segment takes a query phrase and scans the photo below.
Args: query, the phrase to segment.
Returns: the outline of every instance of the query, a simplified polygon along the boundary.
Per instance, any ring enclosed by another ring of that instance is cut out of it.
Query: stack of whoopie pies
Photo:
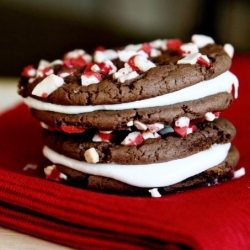
[[[235,97],[237,99],[238,79],[229,71],[234,50],[230,43],[223,46],[215,44],[212,38],[202,35],[193,35],[191,41],[186,43],[178,39],[158,40],[116,49],[106,49],[99,46],[91,56],[83,50],[79,49],[66,53],[62,59],[51,62],[41,60],[37,68],[30,65],[24,68],[19,84],[19,93],[30,108],[31,114],[40,121],[43,128],[44,156],[52,163],[44,169],[47,178],[87,189],[119,194],[160,196],[165,193],[182,190],[196,186],[211,185],[234,177],[234,169],[239,159],[239,153],[231,143],[237,132],[231,122],[221,117],[221,112],[229,107]]]

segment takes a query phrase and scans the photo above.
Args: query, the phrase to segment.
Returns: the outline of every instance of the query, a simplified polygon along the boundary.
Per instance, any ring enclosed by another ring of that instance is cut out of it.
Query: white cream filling
[[[107,177],[135,186],[140,187],[150,188],[168,186],[179,182],[187,178],[200,173],[222,162],[226,157],[230,148],[231,144],[227,143],[228,144],[215,144],[209,149],[190,156],[185,158],[162,163],[135,165],[107,164],[98,163],[96,164],[92,164],[82,161],[72,159],[57,153],[48,147],[44,146],[43,155],[55,164],[61,164],[70,168],[89,174]]]
[[[189,87],[180,90],[175,92],[152,98],[126,103],[109,105],[81,106],[69,106],[53,104],[39,101],[31,97],[24,98],[24,102],[30,107],[39,110],[53,111],[55,112],[69,114],[75,114],[91,112],[99,110],[122,110],[134,108],[146,108],[158,106],[162,106],[169,105],[186,101],[196,100],[208,96],[223,92],[231,92],[232,89],[232,85],[234,85],[235,93],[235,98],[239,97],[238,96],[238,81],[237,77],[233,74],[228,71],[215,78],[207,81],[203,81],[199,83]]]

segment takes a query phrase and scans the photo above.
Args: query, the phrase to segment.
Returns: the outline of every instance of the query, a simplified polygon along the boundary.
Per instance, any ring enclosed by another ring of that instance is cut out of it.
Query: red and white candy
[[[36,75],[36,69],[32,66],[34,65],[29,65],[25,67],[22,72],[22,76],[29,78],[30,77],[35,77]]]
[[[50,166],[46,166],[48,167],[44,168],[44,172],[46,176],[46,180],[47,179],[60,182],[60,181],[67,180],[67,176],[59,171],[56,165],[52,165]]]
[[[177,48],[177,51],[180,55],[185,56],[190,55],[196,53],[198,53],[199,52],[198,47],[196,44],[192,43],[186,43],[184,44],[183,44]]]
[[[52,74],[45,78],[39,83],[36,86],[33,90],[32,93],[34,95],[45,98],[51,94],[53,92],[64,84],[64,79],[56,75]]]
[[[98,64],[93,64],[93,66],[91,66],[90,70],[94,72],[98,72],[103,74],[108,75],[115,73],[117,70],[116,66],[111,62],[113,61],[107,60],[104,61]]]
[[[197,130],[197,127],[195,125],[191,124],[190,123],[190,119],[187,117],[180,117],[179,119],[175,121],[175,123],[174,132],[181,136],[181,137],[185,137],[189,134],[192,133]]]
[[[136,131],[137,132],[133,132],[129,133],[121,143],[123,145],[130,146],[135,145],[139,145],[143,143],[144,139],[141,133]]]
[[[220,117],[220,112],[207,112],[205,115],[205,119],[208,121],[212,121]]]
[[[112,131],[103,131],[101,132],[96,133],[92,139],[92,141],[97,142],[111,142],[111,141],[114,136],[112,133],[111,135]]]
[[[157,66],[143,55],[134,55],[136,56],[132,56],[128,61],[128,64],[131,68],[134,71],[138,71],[143,72],[147,71],[152,68]]]
[[[66,54],[64,58],[63,62],[66,67],[82,67],[91,62],[92,58],[89,54],[88,54],[83,50],[78,49],[71,51]]]
[[[197,63],[203,65],[207,66],[205,67],[209,67],[211,66],[209,58],[205,55],[203,55],[200,53],[196,53],[188,55],[187,56],[179,60],[178,60],[177,64],[192,64],[192,65]]]
[[[87,86],[91,84],[96,84],[103,80],[102,79],[101,74],[97,72],[86,72],[81,75],[81,83],[83,86]]]

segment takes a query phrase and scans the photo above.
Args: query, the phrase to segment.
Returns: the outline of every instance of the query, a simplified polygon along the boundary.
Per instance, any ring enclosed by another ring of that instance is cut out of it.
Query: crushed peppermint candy
[[[137,71],[144,72],[150,69],[151,68],[156,67],[156,65],[145,57],[146,56],[140,55],[136,55],[134,56],[133,56],[128,60],[128,64],[131,68],[133,71]]]
[[[94,72],[98,72],[103,74],[108,75],[115,73],[117,70],[116,66],[114,65],[112,61],[108,60],[106,60],[98,64],[93,64],[90,69]]]
[[[212,121],[220,117],[220,112],[207,112],[205,115],[205,120],[210,121]]]
[[[96,150],[96,149],[92,147],[93,148],[90,148],[84,152],[84,156],[86,161],[89,163],[95,163],[99,162],[99,155]]]
[[[97,72],[84,72],[81,76],[81,83],[83,86],[87,86],[91,84],[96,84],[103,80],[102,79],[101,74]]]
[[[164,124],[159,123],[155,123],[153,124],[148,124],[146,125],[149,131],[153,132],[151,133],[157,132],[163,129],[164,128]]]
[[[82,67],[86,65],[91,62],[92,58],[92,57],[83,50],[79,49],[77,49],[69,52],[64,56],[63,63],[66,67]]]
[[[190,126],[180,127],[176,127],[175,125],[174,130],[174,132],[180,136],[184,138],[185,137],[189,134],[190,134],[196,131],[197,129],[198,128],[194,125],[188,125]]]
[[[96,133],[92,139],[93,142],[111,142],[111,141],[114,136],[113,134],[109,133],[97,132],[99,133]]]
[[[81,128],[73,126],[65,125],[61,125],[61,130],[67,133],[82,133],[86,130],[83,128]]]
[[[229,56],[231,59],[233,57],[234,53],[234,47],[230,44],[226,43],[228,44],[223,45],[225,46],[223,47],[226,52]]]
[[[237,178],[244,176],[246,172],[244,167],[243,167],[239,169],[234,172],[234,176],[233,177],[234,179]]]
[[[44,168],[44,172],[46,176],[46,180],[47,179],[60,182],[60,181],[67,180],[67,176],[59,171],[56,165],[52,165],[50,166],[46,166],[48,167]]]
[[[38,83],[34,89],[33,88],[32,94],[40,97],[45,98],[51,94],[53,92],[64,84],[64,79],[56,75],[52,74],[45,78],[39,83]]]
[[[77,70],[73,68],[71,69],[66,69],[62,71],[57,74],[58,76],[64,78],[70,75],[72,75],[77,72]]]
[[[134,126],[139,130],[147,130],[147,125],[141,122],[136,120],[135,122],[134,120]]]
[[[98,47],[94,53],[94,62],[99,63],[101,63],[108,60],[113,60],[117,58],[118,58],[118,54],[115,50],[109,49],[105,50],[103,47],[102,50],[99,48]]]
[[[138,145],[142,144],[144,140],[142,135],[141,133],[136,131],[137,132],[133,132],[129,133],[121,143],[123,145],[129,146]]]
[[[159,192],[158,189],[159,188],[155,188],[148,190],[151,195],[151,197],[156,198],[158,198],[162,196]]]
[[[28,65],[25,67],[24,68],[21,74],[21,75],[28,78],[31,77],[35,77],[36,75],[36,70],[33,65]]]
[[[210,67],[211,65],[209,60],[207,56],[206,55],[202,55],[202,54],[198,52],[199,53],[195,53],[188,55],[181,59],[177,61],[177,64],[194,64],[198,63],[199,64],[207,66],[205,67]]]
[[[175,122],[175,126],[178,127],[182,128],[185,127],[189,126],[190,122],[190,119],[187,117],[182,117],[178,118]]]
[[[214,40],[210,37],[205,35],[202,35],[194,34],[191,39],[192,42],[198,46],[198,48],[200,48],[204,47],[209,44],[214,44]]]
[[[200,52],[199,51],[198,46],[196,44],[192,43],[186,43],[184,44],[183,44],[176,49],[178,53],[182,56],[185,56],[190,55],[196,53]]]

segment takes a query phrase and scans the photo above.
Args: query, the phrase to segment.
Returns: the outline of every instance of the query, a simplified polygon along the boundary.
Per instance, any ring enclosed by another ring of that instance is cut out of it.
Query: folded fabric
[[[240,151],[241,157],[238,168],[244,167],[246,171],[245,176],[215,186],[200,188],[156,198],[125,197],[88,191],[45,180],[42,167],[47,163],[42,154],[41,127],[30,115],[28,108],[22,104],[0,116],[0,225],[41,238],[79,249],[181,249],[185,247],[185,249],[249,249],[250,243],[250,156],[249,151],[250,125],[249,110],[250,100],[248,96],[250,89],[248,81],[250,62],[250,55],[238,55],[234,57],[232,70],[238,77],[240,82],[239,97],[228,110],[221,114],[228,118],[236,125],[237,135],[234,143]]]

